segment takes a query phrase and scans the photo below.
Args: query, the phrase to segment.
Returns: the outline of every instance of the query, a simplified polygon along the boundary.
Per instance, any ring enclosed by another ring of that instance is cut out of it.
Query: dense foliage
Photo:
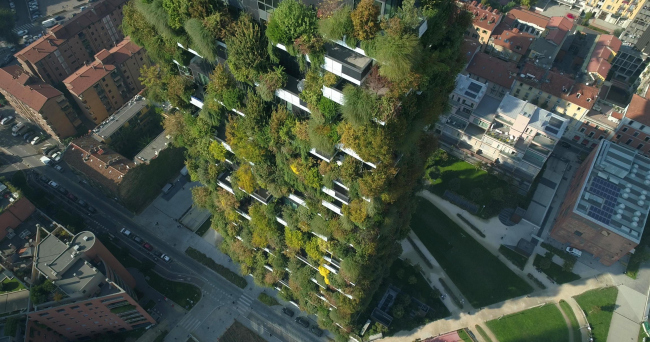
[[[192,191],[195,204],[213,212],[212,228],[224,236],[220,248],[241,266],[242,274],[252,274],[258,285],[283,288],[279,295],[318,315],[320,325],[338,334],[348,335],[368,318],[360,316],[402,249],[397,242],[407,235],[414,199],[427,159],[436,145],[435,139],[422,129],[434,122],[445,107],[457,73],[464,63],[459,46],[470,17],[460,12],[454,3],[424,0],[417,9],[410,0],[390,19],[382,18],[373,2],[364,0],[354,10],[335,0],[327,0],[316,10],[294,0],[283,0],[272,14],[265,31],[246,14],[237,16],[214,6],[200,6],[200,14],[194,14],[198,5],[180,0],[132,0],[126,8],[123,29],[152,50],[157,67],[144,70],[143,79],[152,93],[171,100],[182,110],[167,117],[163,125],[176,145],[188,149],[186,163],[191,178],[204,184]],[[361,86],[348,85],[343,88],[343,106],[323,96],[323,87],[338,87],[341,81],[336,75],[324,71],[325,40],[345,39],[348,45],[356,46],[355,38],[363,40],[361,47],[377,61]],[[176,75],[172,58],[183,66],[189,65],[181,53],[170,49],[176,42],[187,45],[207,58],[212,70],[205,85],[195,79],[195,88],[204,94],[204,107],[196,114],[187,103],[191,87],[180,79],[188,79],[183,68]],[[299,84],[300,98],[310,113],[295,110],[273,96],[277,90],[291,83],[285,72],[305,81]],[[202,31],[211,33],[227,45],[227,66],[203,50],[217,48],[200,40],[206,37]],[[347,199],[340,203],[322,188],[345,188]],[[300,68],[278,57],[277,43],[283,44]],[[424,18],[431,29],[418,39],[416,28]],[[340,215],[321,204],[325,201],[340,208]],[[309,152],[314,148],[319,155],[333,156],[329,162]],[[164,9],[178,11],[159,16]],[[303,201],[289,200],[290,194]]]

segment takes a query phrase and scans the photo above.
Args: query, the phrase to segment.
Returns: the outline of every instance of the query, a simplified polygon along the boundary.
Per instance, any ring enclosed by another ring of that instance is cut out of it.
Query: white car
[[[59,150],[58,152],[54,153],[51,157],[54,162],[59,162],[61,158],[62,154]]]
[[[56,189],[60,186],[56,183],[57,182],[51,181],[47,184],[49,185],[53,188]]]
[[[31,142],[32,145],[36,145],[44,139],[42,137],[37,135],[37,136],[34,137]]]
[[[130,237],[131,233],[128,229],[124,228],[122,228],[120,232],[124,235],[128,237],[129,235]]]
[[[567,252],[574,256],[579,257],[581,256],[582,252],[579,250],[575,248],[571,247],[567,247],[566,249],[566,253]]]
[[[12,116],[8,116],[4,118],[0,121],[1,126],[2,125],[6,125],[13,121],[14,119],[14,117]]]
[[[55,164],[54,169],[60,172],[61,173],[65,172],[64,171],[64,170],[60,165],[56,165]]]
[[[9,5],[11,9],[14,9],[15,8],[15,4],[12,2],[10,2]]]
[[[165,254],[164,253],[161,257],[161,259],[168,263],[171,261],[170,257]]]

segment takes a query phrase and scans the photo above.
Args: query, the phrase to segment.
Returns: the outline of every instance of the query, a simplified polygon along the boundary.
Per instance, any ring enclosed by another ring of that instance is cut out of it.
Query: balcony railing
[[[512,137],[507,134],[498,132],[494,130],[488,130],[485,134],[485,136],[487,136],[496,140],[507,144],[513,146],[516,144],[517,139]]]
[[[327,201],[323,200],[322,201],[322,205],[329,209],[335,213],[341,216],[343,216],[342,209],[342,203],[338,201],[332,201],[335,203],[331,203]]]

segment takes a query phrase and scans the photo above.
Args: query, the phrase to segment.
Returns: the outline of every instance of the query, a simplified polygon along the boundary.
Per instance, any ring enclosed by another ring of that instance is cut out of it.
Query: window
[[[621,130],[624,132],[626,132],[628,129],[628,127],[625,127]]]
[[[616,137],[617,141],[618,140],[621,138],[621,134],[618,134]]]
[[[637,130],[635,133],[634,131],[633,137],[637,137],[639,134],[639,133]]]
[[[595,132],[590,132],[588,136],[588,137],[592,138],[594,136]]]
[[[632,139],[628,139],[625,144],[627,145],[631,145],[630,144],[632,141]]]
[[[639,149],[643,148],[644,144],[639,144],[637,147],[637,149]]]
[[[598,140],[603,140],[604,138],[603,134],[602,136],[601,134],[598,138]]]
[[[650,136],[646,136],[648,137],[645,137],[644,141],[646,142],[650,141]]]
[[[641,130],[642,130],[647,126],[643,125],[642,125],[638,128]]]
[[[580,130],[580,133],[584,133],[586,130],[585,126],[584,128],[583,126]]]

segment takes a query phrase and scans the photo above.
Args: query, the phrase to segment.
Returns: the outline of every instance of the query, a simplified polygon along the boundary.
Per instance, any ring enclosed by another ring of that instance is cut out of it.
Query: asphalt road
[[[34,147],[18,137],[11,136],[9,126],[0,126],[0,148],[5,154],[2,161],[13,164],[11,168],[29,169],[47,177],[59,184],[77,197],[97,209],[98,213],[91,215],[84,209],[79,208],[76,204],[66,203],[81,215],[85,215],[92,225],[96,226],[95,231],[99,233],[103,231],[111,234],[128,246],[133,254],[141,259],[152,259],[151,255],[133,241],[119,233],[122,227],[127,228],[172,258],[172,263],[157,262],[156,271],[171,278],[182,279],[201,287],[203,291],[203,297],[209,304],[211,298],[220,302],[228,303],[245,295],[245,291],[239,288],[196,261],[175,249],[166,241],[162,241],[158,237],[139,227],[132,219],[133,215],[115,202],[88,186],[80,184],[79,179],[62,163],[65,171],[61,173],[48,166],[43,165],[39,160],[42,155],[39,149],[49,143],[56,143],[51,139]],[[325,338],[318,338],[281,313],[280,308],[271,308],[254,299],[246,303],[250,308],[247,319],[256,320],[268,331],[276,332],[275,336],[282,335],[284,341],[325,341]],[[59,196],[62,201],[69,201],[62,195],[44,186],[43,188],[52,192],[53,196]],[[207,306],[200,302],[188,314]]]

